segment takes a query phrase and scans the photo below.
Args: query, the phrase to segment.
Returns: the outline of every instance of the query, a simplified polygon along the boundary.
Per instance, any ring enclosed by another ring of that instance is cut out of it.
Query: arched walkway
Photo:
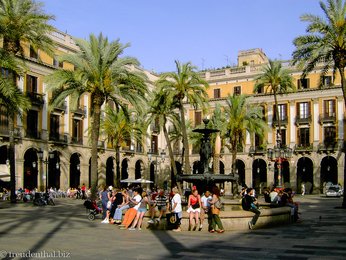
[[[48,171],[48,188],[52,188],[51,187],[58,189],[60,188],[60,155],[58,151],[53,151],[53,155],[55,155],[51,158],[49,158]]]
[[[106,186],[113,186],[115,185],[114,170],[114,159],[113,157],[109,157],[106,162]]]
[[[72,188],[78,188],[80,185],[80,159],[80,155],[77,153],[75,153],[71,155],[70,160],[70,185],[68,185]]]
[[[39,165],[37,153],[37,149],[31,148],[25,152],[24,157],[24,162],[23,183],[24,187],[21,188],[27,188],[31,190],[35,188],[39,188],[38,185],[38,171]]]
[[[262,159],[257,159],[253,161],[252,169],[253,183],[253,187],[256,191],[257,194],[261,194],[263,188],[267,187],[267,166],[266,162]]]
[[[242,186],[243,188],[246,184],[245,177],[245,165],[243,161],[237,159],[236,162],[236,174],[238,174],[238,184]]]
[[[334,157],[330,156],[326,156],[321,160],[320,175],[320,192],[323,193],[324,182],[325,183],[326,183],[330,182],[334,184],[338,184],[338,168],[337,161]]]
[[[301,187],[302,183],[305,183],[306,194],[308,194],[312,193],[313,189],[313,183],[314,185],[313,178],[313,163],[311,159],[307,157],[303,157],[298,160],[297,167],[297,188],[296,186],[297,193],[301,193]]]

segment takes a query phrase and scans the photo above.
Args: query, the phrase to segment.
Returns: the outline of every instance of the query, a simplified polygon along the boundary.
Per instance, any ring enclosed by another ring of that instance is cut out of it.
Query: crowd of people
[[[121,189],[109,187],[103,187],[99,194],[99,198],[101,202],[102,212],[102,223],[113,224],[118,225],[120,229],[126,229],[131,231],[142,229],[144,215],[148,212],[150,217],[148,225],[156,225],[160,223],[163,217],[166,217],[168,222],[173,225],[172,230],[176,232],[181,231],[181,221],[183,213],[182,199],[178,187],[173,187],[171,192],[162,189],[144,190],[140,187],[131,187],[127,189]],[[205,191],[201,196],[198,192],[197,188],[193,185],[191,193],[187,199],[187,211],[189,215],[189,231],[202,230],[205,219],[207,219],[209,232],[214,232],[223,233],[224,229],[221,220],[219,216],[221,207],[220,189],[216,186],[212,187],[212,191]]]

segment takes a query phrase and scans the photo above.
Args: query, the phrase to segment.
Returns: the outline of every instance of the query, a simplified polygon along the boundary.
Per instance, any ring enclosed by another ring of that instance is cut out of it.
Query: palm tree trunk
[[[278,129],[279,127],[278,136],[275,132],[276,136],[277,147],[280,149],[281,147],[281,140],[277,139],[280,137],[280,138],[282,137],[281,132],[281,120],[280,120],[278,104],[277,98],[276,87],[273,87],[274,97],[275,104],[275,108],[276,112],[275,113],[276,119],[278,123]],[[281,158],[278,158],[277,166],[278,174],[278,186],[281,187],[282,187],[283,184],[281,166]]]
[[[344,68],[339,68],[339,70],[341,78],[341,85],[343,93],[344,99],[344,103],[346,109],[346,81],[345,77]],[[343,143],[344,161],[344,184],[343,186],[345,191],[346,175],[346,150],[345,152],[346,147],[346,143],[345,139]],[[344,195],[343,197],[342,208],[346,208],[346,196]]]
[[[9,150],[8,152],[10,164],[10,185],[11,199],[11,203],[16,203],[16,183],[15,176],[16,178],[15,171],[15,151],[14,132],[14,114],[10,113],[8,118],[9,124]]]
[[[167,145],[168,149],[168,151],[170,159],[171,166],[173,171],[173,175],[176,177],[178,173],[177,174],[177,170],[174,158],[173,151],[172,146],[171,148],[171,143],[169,139],[169,135],[167,130],[166,127],[166,119],[165,122],[163,126],[163,130]],[[177,182],[178,189],[180,194],[182,194],[182,191],[181,186],[179,182]]]
[[[116,187],[120,188],[120,178],[121,180],[120,175],[120,147],[118,144],[116,147]]]
[[[99,136],[100,122],[101,106],[102,102],[101,102],[100,98],[94,97],[93,104],[92,120],[91,125],[92,125],[91,142],[91,188],[92,186],[91,193],[92,191],[91,196],[92,199],[96,199],[97,195],[98,175],[98,144]]]
[[[181,100],[180,102],[179,108],[180,110],[180,115],[182,130],[183,138],[184,156],[184,172],[185,174],[189,174],[191,173],[189,157],[189,146],[187,134],[184,109],[182,102]]]

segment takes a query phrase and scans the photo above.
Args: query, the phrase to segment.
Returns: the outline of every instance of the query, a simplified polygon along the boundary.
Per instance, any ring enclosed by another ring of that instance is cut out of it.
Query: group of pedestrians
[[[128,189],[114,189],[111,191],[106,187],[99,193],[99,197],[102,203],[103,217],[102,223],[118,224],[120,229],[137,230],[142,230],[143,218],[148,210],[151,217],[148,224],[158,224],[165,215],[173,216],[175,221],[173,231],[177,232],[181,231],[181,221],[183,213],[182,198],[177,187],[173,187],[171,193],[168,193],[162,189],[154,190],[149,194],[140,187]],[[189,215],[189,230],[202,230],[205,219],[208,219],[208,231],[212,233],[214,232],[223,233],[224,229],[221,220],[219,216],[221,208],[221,200],[220,191],[217,186],[213,187],[211,192],[207,190],[201,197],[194,185],[191,193],[188,198],[187,204],[187,211]]]

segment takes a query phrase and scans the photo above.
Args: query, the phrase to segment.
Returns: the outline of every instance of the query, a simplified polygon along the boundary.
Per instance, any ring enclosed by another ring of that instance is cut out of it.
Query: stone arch
[[[106,186],[115,186],[115,182],[114,165],[114,157],[110,156],[106,161]]]
[[[252,166],[252,171],[253,187],[258,195],[262,193],[262,189],[268,186],[267,183],[267,164],[265,160],[258,158],[254,160]]]
[[[80,162],[81,164],[80,157],[81,157],[79,153],[75,152],[77,153],[73,153],[70,158],[70,170],[69,187],[72,188],[78,188],[80,185],[80,177],[81,173],[80,168],[81,167]]]
[[[320,171],[320,192],[323,193],[324,184],[330,182],[334,184],[338,184],[338,164],[336,159],[332,156],[328,156],[330,155],[326,156],[321,160]]]
[[[245,164],[242,160],[238,159],[236,161],[236,173],[234,173],[238,175],[238,184],[242,186],[243,188],[246,184],[245,171]]]
[[[313,164],[312,160],[308,157],[303,156],[299,159],[297,163],[297,188],[296,186],[297,193],[301,193],[301,187],[302,183],[305,183],[305,186],[306,194],[309,194],[313,192],[314,181],[313,180]]]
[[[38,173],[39,165],[37,153],[38,149],[37,151],[35,148],[30,148],[25,151],[24,156],[23,178],[23,188],[27,188],[30,190],[35,189],[33,188],[38,188]]]
[[[135,179],[143,178],[144,176],[143,177],[144,162],[141,160],[137,160],[135,164]]]

